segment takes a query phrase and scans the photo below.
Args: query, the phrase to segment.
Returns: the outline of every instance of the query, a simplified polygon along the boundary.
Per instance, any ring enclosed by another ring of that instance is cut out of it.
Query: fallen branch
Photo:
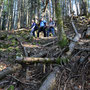
[[[28,58],[30,57],[26,57],[24,58],[20,60],[21,59],[16,59],[16,62],[21,63],[55,63],[56,62],[56,58],[38,58],[32,57]]]
[[[48,43],[44,45],[42,46],[45,47],[46,47],[54,44],[56,41],[53,41]]]
[[[28,54],[26,50],[26,46],[25,48],[22,43],[19,39],[19,38],[16,37],[16,38],[21,46],[22,47],[24,56],[28,57]]]
[[[23,67],[19,64],[17,64],[11,67],[8,67],[5,69],[1,71],[0,72],[0,79],[3,79],[6,75],[11,74],[17,71],[18,70],[19,70]]]
[[[72,25],[76,34],[74,38],[74,40],[73,38],[69,46],[69,52],[68,50],[67,55],[71,55],[71,54],[73,51],[76,44],[80,39],[81,38],[81,34],[78,33],[76,28],[72,20]]]
[[[59,71],[59,67],[55,67],[53,71],[54,72],[51,72],[43,83],[39,89],[40,90],[53,90],[55,88],[56,82],[56,75]]]
[[[28,29],[22,28],[23,29],[14,30],[14,32],[25,31],[30,31]]]
[[[76,50],[83,51],[88,51],[89,53],[90,49],[90,48],[79,48],[75,47]]]
[[[30,57],[43,57],[47,55],[47,51],[42,51],[44,52],[40,52],[39,54],[37,54]]]

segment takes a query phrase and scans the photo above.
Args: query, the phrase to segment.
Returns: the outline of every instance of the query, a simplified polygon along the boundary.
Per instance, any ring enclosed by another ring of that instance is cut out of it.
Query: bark
[[[44,16],[49,2],[49,0],[46,0],[46,4],[43,10],[43,16]]]
[[[47,51],[43,51],[43,52],[38,53],[40,54],[34,55],[31,57],[45,57],[47,55]]]
[[[81,34],[79,34],[73,22],[74,21],[70,21],[72,22],[72,25],[76,34],[72,41],[71,42],[69,46],[69,51],[67,52],[68,56],[69,54],[70,56],[73,51],[76,44],[76,42],[78,42],[80,40],[81,36]]]
[[[19,39],[19,38],[16,37],[16,38],[21,46],[23,50],[23,54],[24,56],[28,56],[26,49],[26,47],[24,47],[22,43]]]
[[[56,41],[53,41],[48,43],[44,45],[42,46],[45,47],[53,45]]]
[[[90,28],[89,26],[86,32],[86,37],[90,37]]]
[[[6,75],[11,74],[17,71],[18,70],[19,70],[23,67],[19,64],[17,64],[11,67],[8,67],[5,69],[1,71],[0,72],[0,80],[3,79]]]
[[[67,52],[68,56],[69,54],[70,56],[73,51],[75,47],[77,41],[78,42],[79,41],[81,37],[78,35],[76,35],[73,40],[70,44],[69,47],[69,51]],[[73,41],[74,41],[74,42],[73,43]]]
[[[55,63],[56,62],[56,58],[38,58],[36,57],[37,58],[33,57],[28,58],[30,57],[26,57],[22,59],[23,58],[20,58],[16,59],[16,62],[21,63]]]
[[[18,0],[14,0],[13,11],[13,29],[16,30],[17,29],[17,25],[18,15]]]
[[[56,82],[56,75],[59,71],[59,67],[55,67],[53,71],[54,72],[51,72],[43,83],[39,89],[40,90],[53,90],[55,88]]]

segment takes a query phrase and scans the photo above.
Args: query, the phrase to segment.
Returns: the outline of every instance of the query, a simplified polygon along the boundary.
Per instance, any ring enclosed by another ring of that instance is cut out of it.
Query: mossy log
[[[19,63],[32,63],[30,64],[35,63],[55,63],[56,62],[56,58],[40,58],[30,57],[26,57],[22,59],[23,58],[20,58],[16,59],[16,62]]]
[[[11,74],[17,71],[18,70],[19,70],[23,67],[19,64],[17,64],[11,67],[8,67],[5,69],[1,71],[0,72],[0,80],[3,79],[6,75]]]
[[[40,90],[54,90],[56,85],[56,75],[59,71],[59,67],[55,67],[54,69],[48,76],[39,89]]]

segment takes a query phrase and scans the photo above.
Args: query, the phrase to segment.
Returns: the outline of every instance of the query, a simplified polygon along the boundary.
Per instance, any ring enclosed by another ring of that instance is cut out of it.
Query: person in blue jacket
[[[32,34],[35,38],[35,32],[38,28],[37,25],[33,19],[32,22],[30,34],[32,37]]]
[[[37,33],[37,37],[39,37],[39,34],[42,30],[44,34],[44,37],[46,37],[46,30],[45,29],[46,25],[46,21],[44,19],[43,21],[43,17],[40,21],[40,28]]]

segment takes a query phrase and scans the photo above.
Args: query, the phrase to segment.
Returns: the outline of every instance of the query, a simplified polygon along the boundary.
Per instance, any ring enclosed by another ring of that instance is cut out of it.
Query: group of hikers
[[[39,33],[42,31],[44,33],[44,37],[49,37],[50,31],[54,37],[55,36],[55,30],[54,27],[55,27],[55,22],[52,19],[51,17],[49,22],[49,24],[47,24],[46,20],[45,20],[42,18],[40,19],[39,25],[36,24],[34,20],[32,20],[31,31],[30,31],[30,35],[36,37],[36,35],[35,35],[35,31],[37,31],[37,37],[39,37]],[[48,29],[46,30],[46,29]],[[37,31],[38,30],[38,31]]]

